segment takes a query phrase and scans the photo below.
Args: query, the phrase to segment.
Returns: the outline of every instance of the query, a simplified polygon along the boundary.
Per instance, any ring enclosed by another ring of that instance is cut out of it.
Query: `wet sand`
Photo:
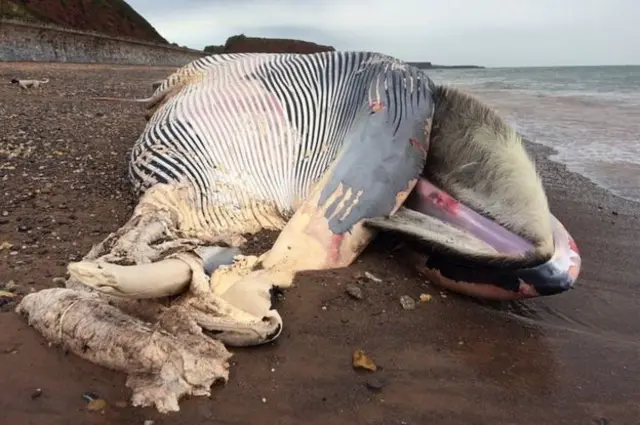
[[[158,424],[465,424],[581,424],[640,425],[640,280],[638,276],[640,223],[638,205],[615,197],[546,158],[550,150],[530,143],[547,188],[552,209],[576,239],[583,256],[584,268],[575,290],[554,297],[518,303],[484,304],[428,286],[416,273],[403,266],[382,239],[376,243],[349,269],[301,274],[294,289],[287,292],[278,309],[285,320],[285,333],[273,344],[256,348],[235,349],[229,383],[214,386],[211,398],[184,398],[179,413],[162,416],[150,408],[127,407],[128,394],[123,375],[93,365],[50,345],[6,304],[0,307],[0,408],[2,424],[140,424],[149,419]],[[0,64],[0,182],[0,241],[14,245],[0,250],[0,285],[6,285],[18,295],[57,284],[69,260],[77,259],[127,220],[134,204],[125,175],[128,150],[144,126],[141,105],[91,101],[90,96],[147,97],[152,82],[167,75],[171,69],[77,65]],[[359,373],[351,367],[351,353],[363,348],[381,368],[377,372]],[[7,82],[14,76],[52,79],[42,90],[26,94]],[[89,412],[81,393],[93,390],[107,400],[104,412]],[[406,312],[399,303],[402,294],[418,298],[421,293],[433,294],[433,300]],[[362,286],[364,300],[354,300],[344,293],[349,282]],[[365,278],[365,271],[382,279],[381,283]]]

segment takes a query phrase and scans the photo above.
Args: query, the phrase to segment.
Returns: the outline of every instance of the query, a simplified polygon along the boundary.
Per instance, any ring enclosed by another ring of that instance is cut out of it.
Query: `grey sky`
[[[341,50],[371,50],[389,54],[408,61],[429,61],[439,64],[476,64],[488,66],[522,66],[640,64],[640,0],[179,0],[128,0],[129,4],[140,13],[169,41],[199,49],[209,44],[223,44],[227,37],[241,33],[250,36],[297,38],[331,45]]]

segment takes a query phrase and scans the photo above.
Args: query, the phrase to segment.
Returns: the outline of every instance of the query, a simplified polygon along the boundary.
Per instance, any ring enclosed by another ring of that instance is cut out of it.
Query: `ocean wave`
[[[626,198],[640,201],[640,86],[640,67],[607,67],[603,69],[594,68],[572,68],[453,70],[440,73],[434,80],[438,83],[446,82],[467,90],[490,104],[521,133],[531,140],[551,147],[558,152],[550,158],[565,164],[571,170],[588,178],[598,185]]]

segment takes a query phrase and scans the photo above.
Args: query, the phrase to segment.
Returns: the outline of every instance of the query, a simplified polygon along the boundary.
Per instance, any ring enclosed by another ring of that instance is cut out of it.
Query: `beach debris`
[[[385,382],[381,379],[374,377],[369,377],[366,382],[366,387],[371,390],[375,392],[380,392],[385,385]]]
[[[406,310],[412,310],[416,308],[416,303],[414,299],[410,296],[408,295],[404,295],[400,297],[400,303],[403,309]]]
[[[96,411],[103,410],[107,406],[107,402],[96,393],[92,392],[86,392],[81,395],[87,402],[87,409],[92,411]]]
[[[66,279],[63,277],[54,277],[52,280],[53,284],[60,287],[65,287],[66,285]]]
[[[0,298],[14,298],[15,296],[16,295],[11,292],[3,290],[0,290]]]
[[[88,403],[90,403],[90,402],[101,398],[100,395],[94,392],[85,392],[82,394],[82,398]]]
[[[358,286],[354,284],[347,284],[345,288],[345,292],[352,298],[357,300],[361,300],[364,299],[364,296],[361,288]]]
[[[424,303],[428,302],[432,300],[432,296],[430,294],[426,294],[424,293],[420,295],[420,302]]]
[[[368,279],[374,282],[378,283],[382,282],[382,280],[371,273],[369,272],[364,272],[364,276]]]
[[[97,399],[88,403],[87,408],[92,411],[97,411],[105,409],[107,405],[107,402],[103,399]]]
[[[87,402],[87,409],[93,411],[97,411],[102,410],[107,407],[107,402],[103,399],[97,394],[93,392],[86,392],[81,395]]]
[[[377,367],[373,360],[361,349],[358,349],[353,352],[352,359],[352,363],[354,368],[367,369],[365,370],[376,371]]]
[[[14,280],[10,280],[4,285],[4,289],[7,291],[12,291],[16,290],[18,286],[15,282]]]

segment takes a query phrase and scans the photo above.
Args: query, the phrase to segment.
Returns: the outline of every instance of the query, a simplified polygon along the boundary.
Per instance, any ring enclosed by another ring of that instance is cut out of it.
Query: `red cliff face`
[[[53,24],[67,28],[83,31],[92,31],[108,35],[132,38],[150,42],[163,43],[169,43],[145,19],[123,0],[0,0],[0,16]],[[211,53],[244,53],[253,52],[276,53],[300,53],[304,54],[335,50],[333,47],[306,41],[290,39],[247,37],[243,34],[229,37],[223,46],[207,46],[204,50]]]
[[[4,17],[24,19],[38,22],[54,24],[68,28],[84,31],[93,31],[112,36],[128,37],[151,42],[162,43],[168,43],[147,21],[123,0],[0,0],[0,15]]]
[[[334,51],[335,47],[322,45],[306,41],[290,39],[262,38],[256,37],[247,37],[243,35],[237,35],[228,38],[224,46],[209,46],[205,47],[205,51],[212,53],[250,53],[254,52],[265,53],[299,53],[306,54],[327,51]]]

